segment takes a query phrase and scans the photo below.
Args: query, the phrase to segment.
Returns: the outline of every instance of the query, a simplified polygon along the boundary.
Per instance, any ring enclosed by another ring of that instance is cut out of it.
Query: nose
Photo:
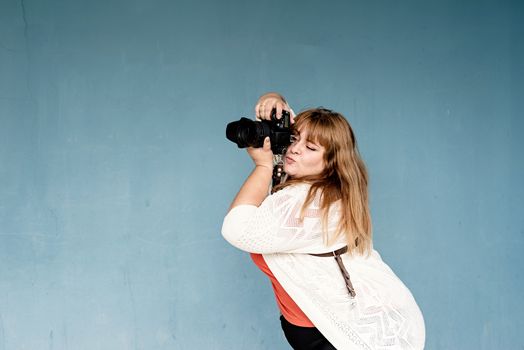
[[[288,148],[288,151],[292,154],[299,154],[300,150],[298,146],[298,142],[293,142],[295,143],[290,144]]]

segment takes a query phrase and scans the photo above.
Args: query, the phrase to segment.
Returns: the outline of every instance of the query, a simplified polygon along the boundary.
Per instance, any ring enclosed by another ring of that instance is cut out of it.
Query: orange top
[[[271,282],[278,306],[285,319],[290,323],[297,326],[306,327],[315,327],[312,323],[299,307],[287,293],[275,277],[269,268],[262,255],[260,254],[250,253],[251,257],[254,262],[260,269],[263,272],[268,276]]]

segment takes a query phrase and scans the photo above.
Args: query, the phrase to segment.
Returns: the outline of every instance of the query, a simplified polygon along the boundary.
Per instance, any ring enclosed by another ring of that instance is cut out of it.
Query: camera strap
[[[339,249],[328,253],[318,254],[308,254],[318,257],[334,257],[337,264],[344,279],[346,287],[352,299],[357,295],[356,294],[355,290],[351,281],[349,273],[345,267],[342,260],[340,256],[348,251],[348,247],[346,246]]]
[[[285,173],[284,172],[283,165],[284,167],[282,156],[281,154],[276,154],[273,156],[273,160],[274,168],[273,166],[272,184],[272,188],[273,188],[278,185],[283,181]]]

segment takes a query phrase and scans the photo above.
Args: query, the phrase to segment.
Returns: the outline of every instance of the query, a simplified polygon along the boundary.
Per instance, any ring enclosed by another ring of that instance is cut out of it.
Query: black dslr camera
[[[276,110],[272,109],[271,120],[255,121],[243,117],[240,120],[229,123],[226,128],[226,135],[227,139],[237,144],[239,148],[253,147],[256,148],[262,147],[265,137],[270,137],[271,147],[273,154],[278,155],[283,155],[286,149],[291,142],[290,115],[288,111],[283,110],[281,119],[276,119]]]

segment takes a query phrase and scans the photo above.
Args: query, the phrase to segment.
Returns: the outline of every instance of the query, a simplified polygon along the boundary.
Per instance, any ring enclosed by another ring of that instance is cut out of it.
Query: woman
[[[372,248],[366,169],[359,155],[352,128],[341,114],[325,109],[309,109],[294,117],[293,131],[294,137],[284,156],[284,170],[288,178],[269,195],[268,190],[272,178],[273,156],[268,137],[261,148],[249,148],[248,152],[255,164],[255,168],[238,192],[223,223],[222,234],[233,246],[250,253],[257,266],[270,278],[281,313],[281,324],[288,342],[295,349],[423,349],[425,334],[423,317],[410,292]],[[290,110],[284,98],[277,93],[268,93],[260,98],[256,106],[257,119],[269,119],[274,108],[279,116],[282,110]]]

